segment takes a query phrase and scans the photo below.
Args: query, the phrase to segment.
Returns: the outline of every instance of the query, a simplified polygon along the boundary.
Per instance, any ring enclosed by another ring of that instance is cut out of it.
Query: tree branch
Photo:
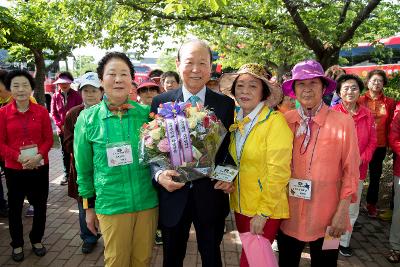
[[[350,6],[351,0],[345,0],[345,2],[341,13],[339,17],[338,24],[338,25],[342,24],[345,20],[349,6]]]
[[[66,52],[62,53],[59,53],[56,58],[54,58],[52,63],[48,66],[45,68],[46,72],[47,72],[55,68],[58,63],[59,65],[59,61],[66,58],[70,53],[71,52]]]
[[[298,11],[297,6],[295,2],[291,0],[283,0],[284,3],[292,18],[292,19],[298,30],[301,38],[308,47],[314,51],[318,58],[324,51],[324,47],[322,42],[311,35],[309,28],[307,26],[302,19]]]
[[[241,16],[242,21],[238,22],[238,14],[232,15],[221,12],[214,12],[205,14],[193,15],[175,15],[167,14],[163,12],[158,10],[155,6],[147,7],[142,4],[139,4],[135,1],[130,1],[128,2],[121,0],[116,1],[121,5],[127,6],[146,14],[168,20],[197,22],[198,21],[207,21],[220,24],[229,26],[242,27],[252,29],[259,29],[260,26],[266,30],[274,31],[277,27],[276,25],[270,25],[267,21],[260,19],[255,20],[248,17]],[[254,25],[254,23],[258,24],[260,25]]]
[[[370,0],[363,10],[360,11],[350,27],[340,36],[338,40],[339,42],[339,46],[341,46],[351,39],[352,39],[357,29],[370,15],[374,9],[378,6],[381,1],[382,0]]]

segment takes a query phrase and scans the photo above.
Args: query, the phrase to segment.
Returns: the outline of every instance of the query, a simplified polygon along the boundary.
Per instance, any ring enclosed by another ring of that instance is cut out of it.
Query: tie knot
[[[190,102],[192,106],[196,106],[196,105],[200,100],[200,98],[198,96],[194,95],[193,95],[189,98],[189,102]]]

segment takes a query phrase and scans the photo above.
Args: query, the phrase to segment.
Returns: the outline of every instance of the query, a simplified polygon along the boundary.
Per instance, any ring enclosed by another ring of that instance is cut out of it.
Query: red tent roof
[[[398,36],[392,36],[387,38],[383,38],[377,41],[384,44],[385,45],[399,45],[400,43],[400,35]],[[365,47],[370,46],[373,44],[371,43],[364,42],[362,43],[358,43],[358,47]]]
[[[380,42],[385,44],[386,45],[395,45],[400,44],[400,36],[392,36],[390,37],[381,39]]]

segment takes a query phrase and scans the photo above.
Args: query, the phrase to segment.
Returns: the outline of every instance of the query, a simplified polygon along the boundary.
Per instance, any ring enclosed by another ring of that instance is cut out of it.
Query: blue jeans
[[[98,239],[98,236],[94,235],[87,227],[86,220],[86,213],[84,209],[83,210],[83,205],[81,201],[78,200],[79,217],[80,229],[81,233],[80,236],[84,243],[96,243]]]

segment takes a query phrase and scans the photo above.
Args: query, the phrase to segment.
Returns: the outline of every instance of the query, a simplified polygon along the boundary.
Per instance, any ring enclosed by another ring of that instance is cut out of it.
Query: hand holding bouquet
[[[157,115],[151,114],[154,120],[143,125],[141,131],[141,140],[139,145],[140,151],[139,156],[140,162],[148,164],[153,163],[157,164],[163,169],[176,169],[181,175],[173,180],[177,182],[184,182],[191,181],[211,175],[215,165],[215,157],[220,146],[227,132],[225,128],[213,112],[207,109],[201,105],[193,106],[189,103],[183,103],[169,102],[161,105]]]

